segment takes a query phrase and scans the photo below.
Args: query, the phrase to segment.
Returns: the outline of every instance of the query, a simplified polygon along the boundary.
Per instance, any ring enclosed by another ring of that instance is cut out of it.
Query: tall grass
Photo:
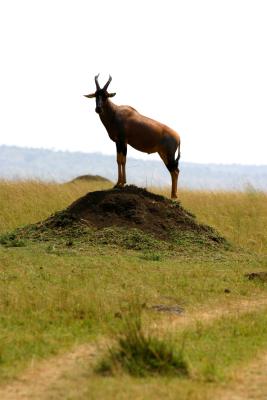
[[[109,183],[97,182],[88,182],[84,181],[65,184],[47,183],[36,181],[0,181],[0,233],[13,229],[25,224],[33,223],[48,217],[50,214],[67,206],[72,202],[89,191],[104,189],[111,186]]]
[[[181,190],[179,193],[179,199],[184,207],[195,214],[199,222],[212,226],[215,228],[231,242],[239,246],[261,253],[266,252],[267,246],[267,193],[248,189],[247,191],[241,192],[213,191],[205,191]],[[160,190],[154,189],[159,193],[168,196],[169,190]]]

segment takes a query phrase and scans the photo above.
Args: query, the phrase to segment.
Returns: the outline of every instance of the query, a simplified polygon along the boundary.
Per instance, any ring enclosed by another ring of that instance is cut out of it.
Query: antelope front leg
[[[118,187],[122,187],[125,185],[126,181],[126,173],[125,168],[126,164],[127,146],[125,143],[119,142],[117,144],[116,142],[117,152],[118,174],[118,181],[116,185],[114,186]]]

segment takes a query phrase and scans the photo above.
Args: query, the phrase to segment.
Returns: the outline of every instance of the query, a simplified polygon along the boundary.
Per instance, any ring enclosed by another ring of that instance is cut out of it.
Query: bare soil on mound
[[[179,202],[173,201],[132,185],[124,188],[115,188],[108,190],[90,192],[73,203],[67,208],[61,212],[55,214],[42,223],[42,225],[51,228],[65,228],[69,225],[79,223],[83,225],[98,229],[109,227],[117,227],[129,229],[136,228],[146,233],[152,234],[157,239],[170,240],[172,235],[176,232],[182,232],[195,233],[208,239],[214,242],[220,243],[225,241],[215,230],[208,226],[199,224],[193,215],[184,209]]]

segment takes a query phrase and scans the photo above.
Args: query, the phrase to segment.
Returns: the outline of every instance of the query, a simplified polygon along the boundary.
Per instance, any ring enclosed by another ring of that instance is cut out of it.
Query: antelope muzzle
[[[103,99],[100,97],[96,99],[96,105],[95,112],[99,114],[101,114],[103,110]]]

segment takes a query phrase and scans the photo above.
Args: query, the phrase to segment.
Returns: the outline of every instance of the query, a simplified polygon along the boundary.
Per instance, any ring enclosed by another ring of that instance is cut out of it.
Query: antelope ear
[[[116,94],[117,93],[108,93],[108,97],[114,97]]]
[[[92,94],[84,95],[84,97],[91,98],[97,97],[95,95],[95,93]]]

